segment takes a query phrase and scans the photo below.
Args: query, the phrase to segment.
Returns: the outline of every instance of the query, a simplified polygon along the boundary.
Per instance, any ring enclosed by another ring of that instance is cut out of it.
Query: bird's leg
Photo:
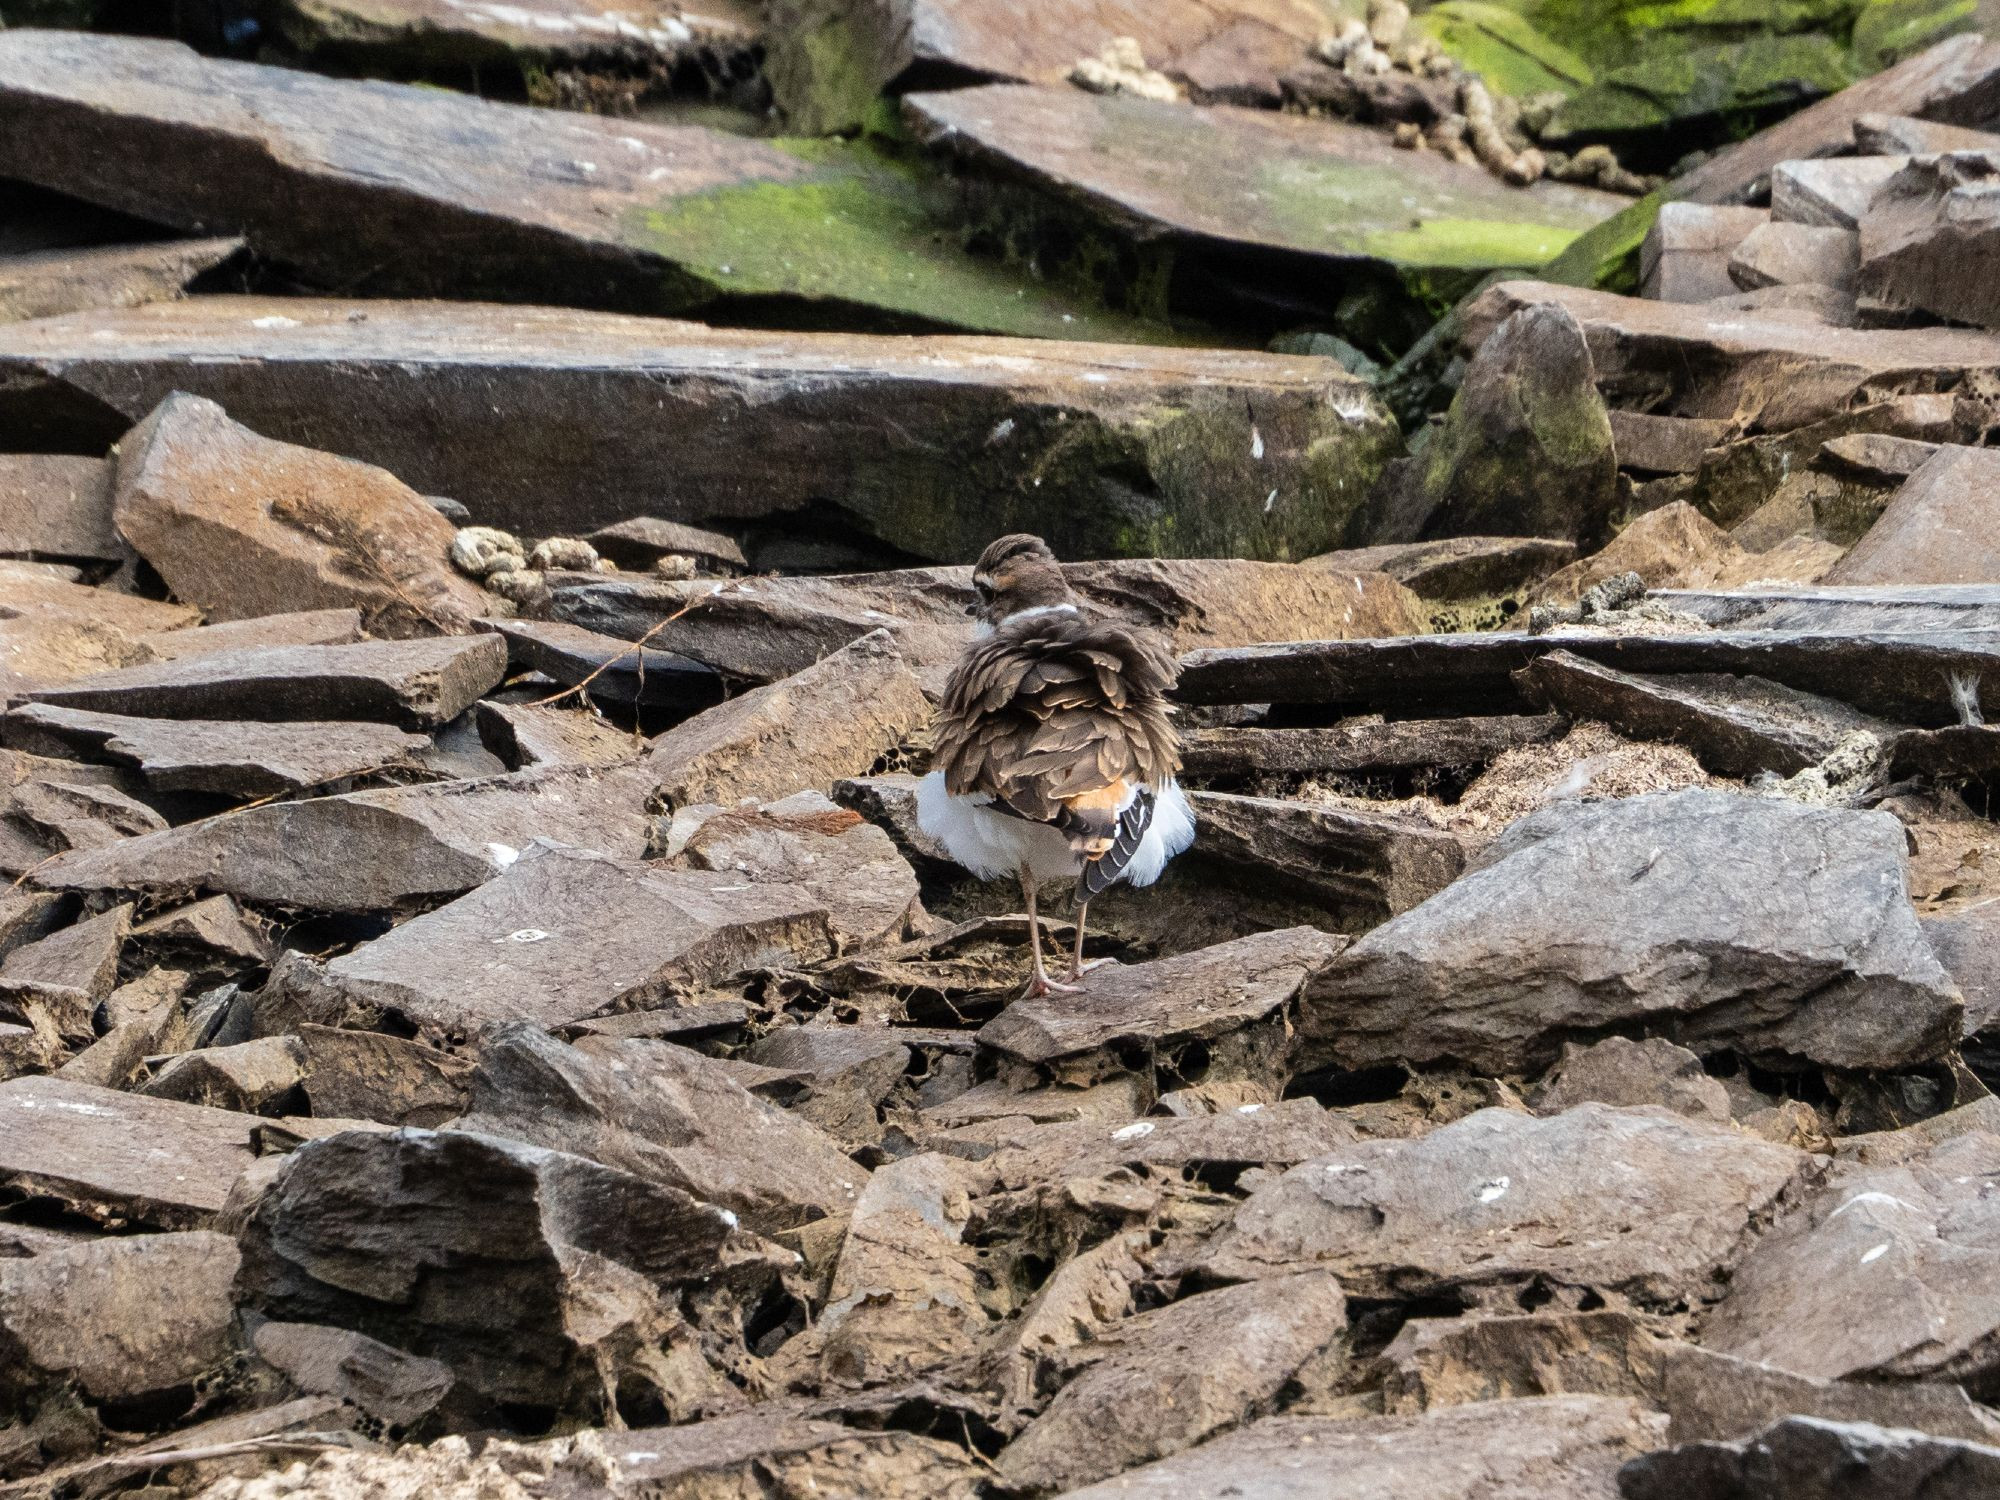
[[[1073,982],[1081,979],[1088,970],[1110,961],[1109,959],[1099,959],[1086,964],[1083,958],[1086,919],[1089,902],[1085,900],[1078,904],[1075,919],[1075,936],[1070,969],[1066,978]]]
[[[1032,961],[1031,977],[1021,998],[1040,998],[1052,993],[1074,993],[1074,986],[1054,983],[1048,976],[1043,960],[1037,906],[1036,885],[1028,870],[1023,867],[1020,877],[1029,926]]]

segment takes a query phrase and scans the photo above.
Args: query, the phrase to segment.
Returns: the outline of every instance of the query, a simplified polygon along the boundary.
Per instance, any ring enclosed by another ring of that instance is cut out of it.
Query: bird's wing
[[[937,721],[934,762],[954,795],[985,793],[1019,816],[1060,826],[1083,851],[1095,857],[1115,848],[1122,817],[1143,788],[1156,787],[1178,770],[1178,749],[1165,696],[1175,677],[1174,663],[1161,648],[1122,624],[1058,615],[1009,623],[969,650],[949,680]]]

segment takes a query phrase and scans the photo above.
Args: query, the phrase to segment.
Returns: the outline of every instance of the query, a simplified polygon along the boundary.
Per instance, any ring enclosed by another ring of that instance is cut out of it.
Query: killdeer
[[[975,565],[977,635],[951,673],[935,722],[933,768],[919,783],[918,824],[979,878],[1019,877],[1029,919],[1033,968],[1026,994],[1072,993],[1080,976],[1088,901],[1117,881],[1149,886],[1194,837],[1193,814],[1175,779],[1180,757],[1166,697],[1177,671],[1166,651],[1124,624],[1090,616],[1079,604],[1049,547],[1032,535],[1014,534],[991,543]],[[1039,883],[1076,878],[1076,937],[1066,984],[1052,982],[1044,963],[1035,903]]]

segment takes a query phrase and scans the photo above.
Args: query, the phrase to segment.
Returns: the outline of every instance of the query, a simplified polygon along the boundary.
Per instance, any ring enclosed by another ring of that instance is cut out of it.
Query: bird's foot
[[[1091,971],[1104,965],[1111,964],[1114,960],[1109,957],[1102,957],[1077,964],[1073,964],[1065,977],[1073,985]]]
[[[1080,986],[1054,981],[1044,972],[1038,972],[1030,976],[1020,998],[1027,999],[1041,998],[1053,994],[1078,994]]]

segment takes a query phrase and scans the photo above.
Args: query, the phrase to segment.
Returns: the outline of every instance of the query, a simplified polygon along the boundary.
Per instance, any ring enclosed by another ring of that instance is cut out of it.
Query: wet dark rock
[[[1565,1040],[1588,1040],[1614,1029],[1659,1033],[1687,1045],[1866,1069],[1903,1067],[1945,1054],[1957,1038],[1962,1002],[1925,940],[1905,893],[1905,834],[1894,818],[1703,789],[1592,804],[1560,804],[1516,822],[1488,853],[1487,862],[1418,908],[1372,931],[1308,984],[1300,1022],[1309,1046],[1351,1067],[1450,1060],[1497,1073],[1549,1065]]]
[[[712,668],[674,652],[639,646],[559,621],[493,620],[487,624],[507,642],[510,663],[515,669],[537,671],[566,686],[587,685],[584,691],[612,702],[691,710],[713,704],[722,697],[722,684]]]
[[[1207,1273],[1229,1279],[1268,1277],[1314,1267],[1338,1274],[1351,1296],[1412,1298],[1449,1288],[1516,1290],[1534,1281],[1660,1307],[1719,1295],[1750,1245],[1753,1232],[1824,1173],[1808,1155],[1747,1137],[1726,1126],[1684,1119],[1651,1109],[1623,1110],[1592,1103],[1546,1119],[1495,1109],[1483,1110],[1414,1140],[1361,1142],[1297,1166],[1253,1191],[1226,1232],[1200,1255]],[[1560,1236],[1547,1235],[1551,1222],[1566,1226]]]
[[[573,1048],[516,1022],[485,1037],[468,1112],[454,1127],[565,1150],[733,1211],[757,1233],[769,1234],[851,1211],[869,1176],[809,1122],[755,1098],[730,1078],[724,1066],[686,1048],[659,1041],[588,1038]]]
[[[1431,897],[1454,881],[1464,868],[1464,847],[1455,834],[1406,818],[1295,800],[1198,792],[1189,794],[1199,830],[1195,853],[1200,860],[1223,865],[1240,875],[1295,892],[1332,912],[1341,927],[1360,932]]]
[[[1847,734],[1861,729],[1892,739],[1897,727],[1835,701],[1748,676],[1626,673],[1562,650],[1538,658],[1521,673],[1523,691],[1533,700],[1572,717],[1603,721],[1628,737],[1684,744],[1715,774],[1746,779],[1766,771],[1788,776],[1825,759]]]
[[[122,669],[23,694],[28,701],[139,718],[276,720],[377,719],[412,725],[435,725],[453,718],[504,676],[507,651],[498,636],[398,641],[370,641],[351,645],[247,648]]]
[[[1610,1497],[1620,1465],[1658,1443],[1665,1419],[1631,1401],[1581,1396],[1487,1402],[1410,1417],[1269,1417],[1171,1458],[1070,1493],[1074,1500],[1218,1500],[1227,1495],[1253,1500],[1339,1495],[1342,1500],[1399,1500],[1419,1494],[1430,1500],[1551,1500],[1551,1496]]]
[[[1656,1037],[1640,1041],[1613,1037],[1582,1047],[1569,1045],[1533,1100],[1538,1114],[1554,1115],[1586,1102],[1595,1101],[1620,1107],[1657,1106],[1696,1119],[1725,1122],[1731,1118],[1728,1095],[1722,1084],[1706,1074],[1698,1055]]]
[[[289,298],[212,298],[0,329],[0,419],[61,400],[110,407],[134,423],[175,389],[211,397],[254,431],[380,464],[416,490],[453,494],[485,524],[574,535],[639,514],[722,523],[793,515],[824,499],[827,475],[843,474],[841,508],[863,531],[914,556],[970,562],[998,530],[1033,529],[1070,558],[1155,552],[1296,558],[1359,539],[1346,531],[1373,476],[1400,443],[1393,420],[1368,387],[1325,358],[1036,340],[1021,343],[721,329],[552,308]],[[438,107],[506,110],[429,90]],[[559,115],[619,134],[634,122]],[[610,140],[601,165],[637,155]],[[1092,330],[1081,316],[1060,337],[1083,338]],[[1143,516],[1133,513],[1134,489],[1148,496]]]
[[[761,964],[806,962],[830,952],[826,906],[798,886],[752,882],[737,874],[662,869],[577,848],[533,844],[479,888],[327,963],[323,971],[301,959],[287,978],[308,996],[307,1009],[331,1017],[358,1008],[391,1011],[429,1036],[469,1036],[492,1022],[523,1019],[551,1028],[601,1014],[671,1003],[673,995]]]
[[[350,778],[410,765],[413,753],[429,746],[429,738],[380,724],[332,721],[266,724],[222,720],[141,718],[44,703],[29,703],[0,717],[0,741],[11,748],[52,756],[66,756],[132,768],[153,790],[208,792],[243,798],[332,786]]]
[[[678,1191],[575,1156],[477,1134],[405,1130],[344,1133],[309,1142],[287,1157],[243,1226],[239,1297],[274,1318],[343,1327],[448,1366],[463,1389],[488,1401],[602,1412],[621,1387],[646,1392],[678,1413],[724,1390],[724,1380],[702,1351],[702,1334],[682,1309],[682,1295],[708,1283],[716,1297],[759,1301],[791,1257],[735,1226],[734,1216]]]
[[[658,780],[658,799],[670,809],[702,802],[781,798],[799,790],[822,790],[838,778],[867,773],[881,757],[928,723],[930,709],[916,675],[887,632],[875,632],[847,645],[808,669],[712,708],[655,739],[643,765]]]
[[[483,884],[521,855],[520,844],[544,838],[602,850],[610,857],[637,857],[645,848],[647,779],[618,768],[561,768],[261,806],[54,860],[37,871],[36,882],[48,888],[81,890],[220,891],[251,901],[343,912],[387,911],[457,895]],[[300,847],[318,850],[321,859],[306,865],[295,856]]]
[[[170,1229],[202,1227],[222,1206],[231,1186],[250,1162],[251,1117],[48,1078],[19,1078],[0,1084],[0,1188],[11,1196],[52,1199],[70,1212],[116,1227],[131,1224]]]
[[[1781,1420],[1753,1438],[1733,1444],[1692,1443],[1633,1460],[1619,1472],[1619,1493],[1626,1500],[1664,1500],[1697,1492],[1723,1500],[1893,1500],[1920,1495],[1931,1500],[1973,1500],[2000,1485],[2000,1448],[1856,1422],[1842,1423],[1800,1416]]]
[[[192,1385],[227,1361],[236,1343],[232,1287],[239,1261],[236,1242],[225,1234],[197,1231],[112,1237],[47,1249],[27,1259],[0,1259],[0,1399],[23,1399],[41,1388],[72,1381],[87,1399],[100,1402],[166,1397],[179,1390],[192,1407]]]
[[[1254,1059],[1256,1049],[1245,1029],[1265,1029],[1288,1009],[1308,976],[1339,953],[1343,941],[1304,927],[1260,935],[1130,967],[1101,966],[1089,972],[1081,994],[1018,1000],[978,1032],[981,1047],[1032,1063],[1049,1064],[1126,1043],[1160,1050],[1195,1041],[1218,1043],[1226,1036]]]
[[[1701,1331],[1704,1345],[1814,1378],[1959,1379],[1975,1392],[1989,1390],[2000,1363],[2000,1296],[1996,1296],[1995,1206],[1977,1186],[2000,1166],[2000,1136],[1976,1127],[1895,1162],[1840,1167],[1804,1210],[1775,1227],[1738,1267],[1727,1298],[1712,1313]]]
[[[1346,1300],[1339,1282],[1328,1274],[1311,1272],[1212,1291],[1109,1325],[1083,1351],[1089,1362],[996,1461],[1003,1482],[1031,1491],[1066,1491],[1185,1449],[1271,1409],[1281,1389],[1310,1361],[1330,1355],[1337,1367],[1347,1323]]]
[[[0,258],[0,321],[46,318],[92,309],[131,307],[180,297],[189,283],[220,266],[244,247],[241,238],[216,238],[38,251]]]
[[[382,469],[312,449],[270,440],[235,422],[213,401],[176,392],[126,435],[118,448],[114,516],[118,531],[159,574],[178,599],[199,607],[210,621],[235,620],[284,610],[357,607],[371,634],[398,637],[464,632],[490,606],[481,590],[449,567],[452,526],[417,494]]]

